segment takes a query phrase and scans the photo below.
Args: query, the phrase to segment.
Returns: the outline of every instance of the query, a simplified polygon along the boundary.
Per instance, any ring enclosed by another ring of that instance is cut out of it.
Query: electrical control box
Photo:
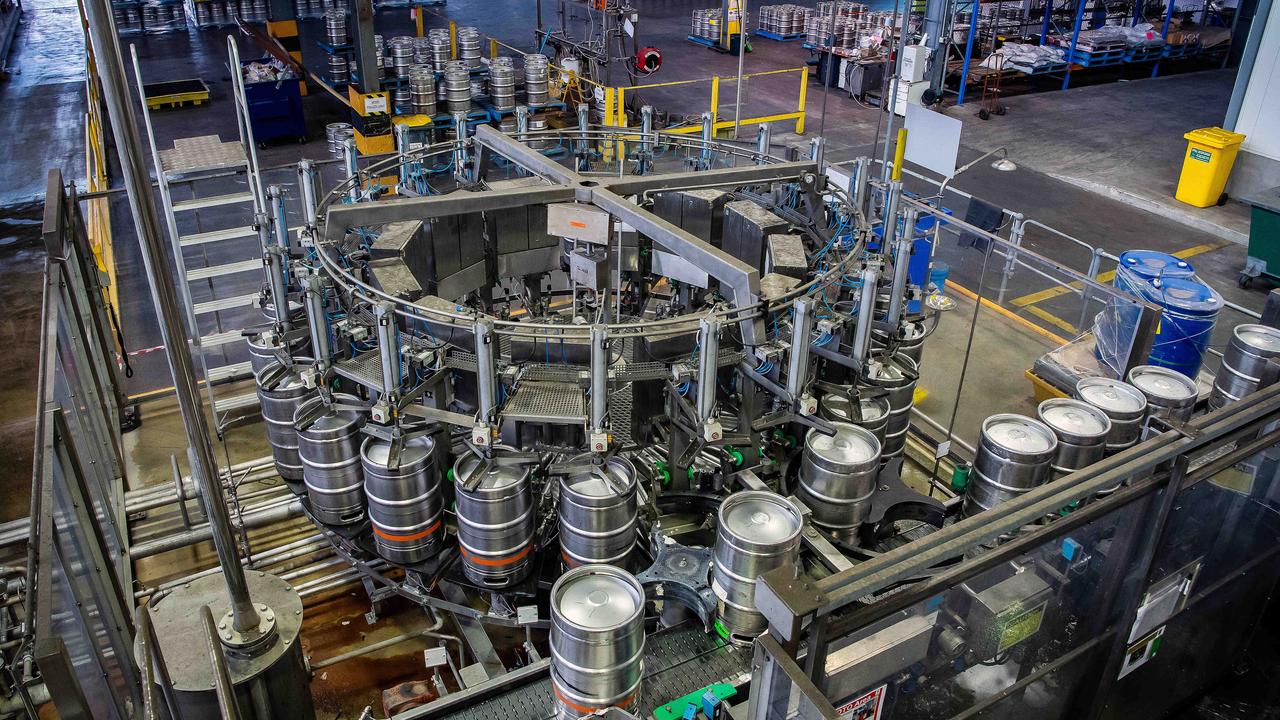
[[[923,81],[926,77],[929,54],[929,48],[922,45],[909,45],[904,48],[901,65],[901,82],[912,83]]]

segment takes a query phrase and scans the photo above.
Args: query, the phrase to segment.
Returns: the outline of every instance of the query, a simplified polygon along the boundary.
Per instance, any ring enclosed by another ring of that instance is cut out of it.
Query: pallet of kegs
[[[763,6],[758,10],[759,29],[782,36],[789,36],[804,33],[807,21],[813,10],[805,7],[793,4]]]
[[[326,139],[329,150],[332,155],[339,158],[343,156],[346,141],[354,137],[354,129],[352,125],[348,123],[330,123],[326,125]],[[343,63],[347,63],[344,58]]]
[[[445,90],[446,108],[449,113],[470,111],[472,94],[470,73],[465,63],[459,59],[446,64],[443,80]]]
[[[505,56],[501,56],[493,59],[490,66],[488,91],[493,108],[499,110],[513,110],[516,105],[516,85],[514,64],[512,58]]]
[[[722,9],[716,8],[698,9],[692,11],[691,34],[696,37],[708,40],[719,40],[721,24],[723,20]]]
[[[409,68],[414,64],[414,44],[415,38],[411,36],[395,36],[387,44],[389,60],[389,74],[395,77],[408,78]]]
[[[235,24],[235,19],[240,13],[240,6],[237,0],[192,0],[191,4],[194,9],[192,16],[196,28],[208,28],[225,26]]]
[[[1209,399],[1210,408],[1217,409],[1236,401],[1276,381],[1276,375],[1280,368],[1275,364],[1280,362],[1280,330],[1262,324],[1245,324],[1234,327],[1231,340],[1226,350]]]
[[[169,2],[148,2],[141,6],[143,31],[153,34],[185,30],[187,26],[185,10],[181,3]]]

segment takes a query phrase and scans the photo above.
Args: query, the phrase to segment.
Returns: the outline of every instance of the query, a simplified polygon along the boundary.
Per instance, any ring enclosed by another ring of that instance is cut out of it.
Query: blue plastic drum
[[[1157,278],[1180,278],[1185,279],[1194,277],[1194,268],[1184,260],[1163,252],[1147,250],[1129,250],[1119,255],[1119,266],[1138,276],[1147,280],[1153,280]]]
[[[1163,308],[1148,363],[1175,370],[1191,378],[1197,376],[1217,318],[1223,304],[1221,296],[1211,288],[1198,280],[1167,277],[1151,281],[1148,299]]]

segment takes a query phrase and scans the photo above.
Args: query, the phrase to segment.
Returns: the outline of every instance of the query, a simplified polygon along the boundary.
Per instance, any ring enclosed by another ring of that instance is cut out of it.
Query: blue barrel
[[[1122,253],[1113,283],[1116,288],[1160,307],[1162,314],[1147,363],[1175,370],[1193,378],[1197,375],[1223,300],[1219,294],[1197,278],[1190,264],[1169,254],[1144,250],[1133,250]],[[1123,372],[1123,365],[1139,314],[1138,307],[1122,303],[1110,303],[1095,319],[1096,356],[1118,372]]]
[[[1197,376],[1219,312],[1224,304],[1221,295],[1199,280],[1167,277],[1151,281],[1150,301],[1162,306],[1163,311],[1154,339],[1148,363],[1175,370],[1191,378]]]
[[[1140,277],[1149,281],[1158,278],[1177,278],[1188,279],[1194,277],[1194,269],[1188,262],[1169,254],[1157,251],[1145,250],[1129,250],[1119,255],[1119,266]]]

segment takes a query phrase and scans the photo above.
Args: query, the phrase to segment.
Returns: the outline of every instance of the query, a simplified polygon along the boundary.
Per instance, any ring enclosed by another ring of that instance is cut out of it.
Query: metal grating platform
[[[533,422],[547,422],[567,424],[579,424],[586,421],[586,414],[583,390],[577,386],[559,383],[526,381],[520,383],[502,408],[502,417],[506,419]]]
[[[338,375],[369,388],[380,392],[382,388],[383,377],[380,352],[375,349],[359,355],[352,359],[340,361],[334,365],[334,372]]]
[[[160,151],[160,160],[167,174],[171,177],[179,177],[183,175],[205,171],[230,168],[241,168],[247,166],[247,159],[242,145],[236,141],[224,142],[216,135],[180,138],[174,141],[174,148]]]
[[[700,626],[682,625],[647,636],[645,652],[645,679],[641,695],[642,717],[651,717],[655,707],[686,694],[691,690],[722,681],[739,684],[750,674],[751,648],[728,645],[715,636],[704,632]],[[546,720],[556,716],[549,676],[543,675],[539,679],[492,698],[449,714],[450,720]]]

